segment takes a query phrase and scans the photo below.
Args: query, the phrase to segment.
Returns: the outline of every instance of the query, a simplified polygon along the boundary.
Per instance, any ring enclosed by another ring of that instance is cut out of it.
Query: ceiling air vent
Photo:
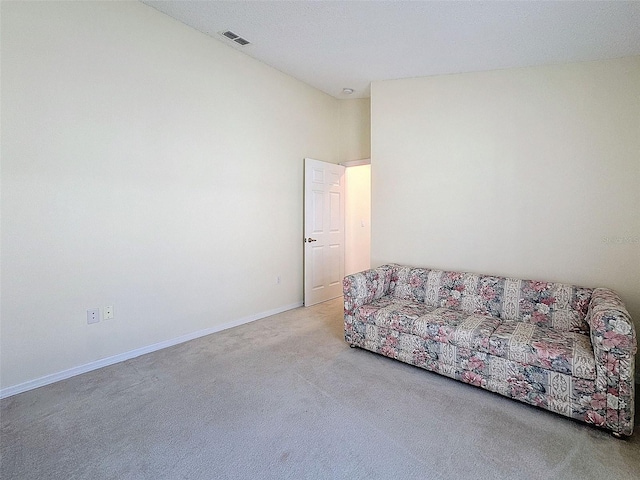
[[[225,31],[220,33],[221,35],[234,42],[242,46],[245,46],[250,44],[250,42],[231,31]]]

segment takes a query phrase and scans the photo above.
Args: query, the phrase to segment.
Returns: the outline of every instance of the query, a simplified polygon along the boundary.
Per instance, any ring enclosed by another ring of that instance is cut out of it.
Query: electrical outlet
[[[114,311],[113,306],[106,306],[103,311],[104,313],[103,317],[104,319],[105,320],[114,318]]]
[[[93,308],[95,309],[91,309],[87,310],[87,323],[90,324],[98,323],[100,320],[100,309],[98,308]]]
[[[276,278],[276,284],[280,284],[281,282],[281,278],[282,277],[278,276]]]

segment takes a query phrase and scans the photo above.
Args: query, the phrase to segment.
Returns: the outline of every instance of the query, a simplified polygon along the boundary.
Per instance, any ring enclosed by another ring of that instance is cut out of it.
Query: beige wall
[[[2,3],[2,223],[1,388],[5,388],[173,338],[297,304],[302,302],[302,185],[304,156],[339,162],[340,102],[138,2]],[[86,324],[86,309],[114,305],[116,318],[93,325]]]
[[[339,124],[340,132],[338,139],[339,143],[339,149],[338,153],[340,162],[350,161],[370,158],[371,152],[370,147],[371,143],[370,130],[370,98],[363,99],[353,99],[341,100],[339,104],[339,116],[340,120]]]
[[[372,265],[393,262],[608,287],[619,291],[640,327],[640,107],[640,56],[607,61],[380,82],[372,84]]]

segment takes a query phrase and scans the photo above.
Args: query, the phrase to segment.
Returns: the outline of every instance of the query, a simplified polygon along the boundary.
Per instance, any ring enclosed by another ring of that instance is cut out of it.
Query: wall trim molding
[[[345,167],[352,167],[364,165],[370,165],[371,163],[371,158],[366,158],[368,159],[364,159],[349,161],[339,163],[339,165],[341,165]]]
[[[245,324],[303,306],[302,301],[292,304],[280,307],[248,316],[206,329],[197,331],[157,343],[122,353],[48,375],[16,385],[0,389],[0,399],[5,398],[66,379],[95,370],[131,359],[185,342]]]

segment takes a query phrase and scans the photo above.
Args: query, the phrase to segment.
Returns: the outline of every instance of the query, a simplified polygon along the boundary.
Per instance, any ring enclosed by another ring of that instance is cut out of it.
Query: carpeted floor
[[[1,479],[302,479],[306,478],[385,479],[640,479],[640,428],[630,440],[621,441],[597,429],[360,349],[350,349],[342,338],[342,305],[340,299],[309,308],[300,308],[5,399],[1,403]]]

